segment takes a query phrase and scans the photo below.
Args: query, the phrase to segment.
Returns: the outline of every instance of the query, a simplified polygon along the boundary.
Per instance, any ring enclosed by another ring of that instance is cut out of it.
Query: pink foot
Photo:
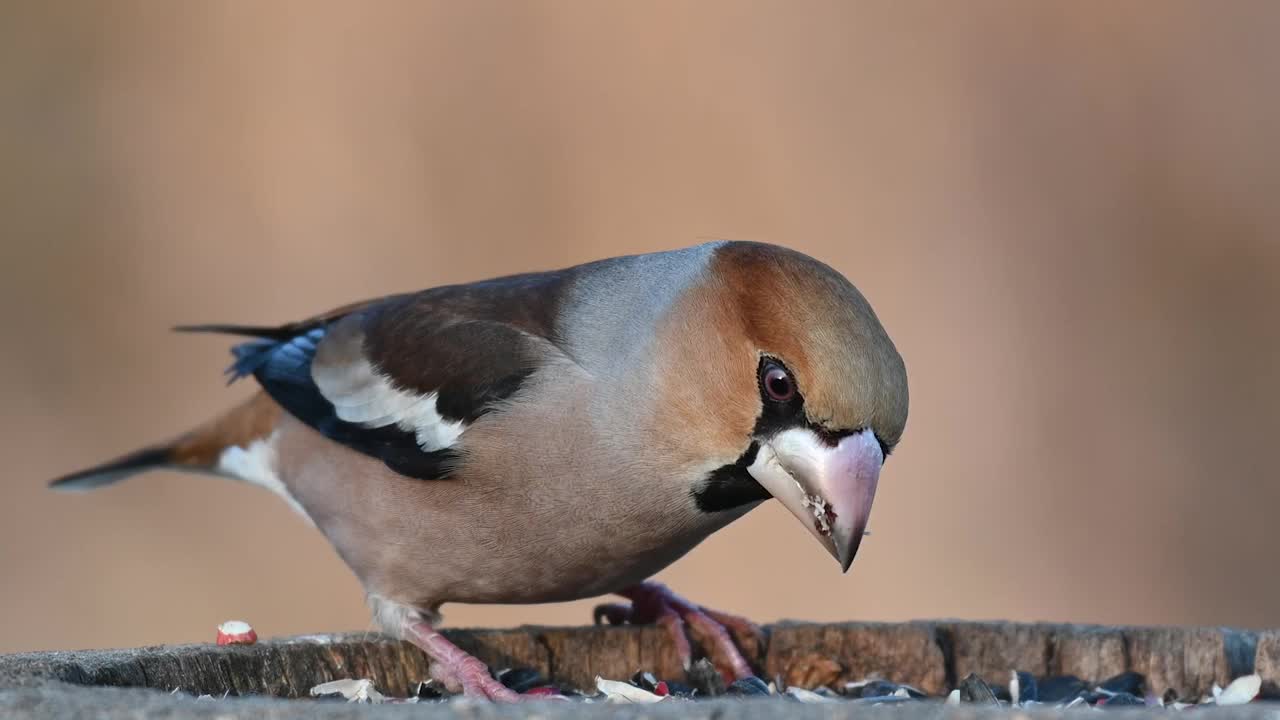
[[[598,606],[593,613],[597,624],[603,619],[613,624],[658,624],[666,627],[672,637],[685,670],[692,667],[692,654],[690,644],[685,632],[686,627],[697,636],[713,655],[721,672],[729,682],[755,675],[730,633],[737,637],[738,642],[758,656],[763,642],[763,633],[755,624],[743,618],[706,609],[688,601],[675,594],[662,584],[654,582],[647,582],[622,590],[618,594],[631,600],[631,605],[609,604]]]
[[[523,697],[492,677],[484,663],[459,648],[425,622],[410,621],[405,624],[404,634],[407,639],[426,653],[430,660],[432,675],[448,687],[461,689],[465,696],[484,698],[500,702],[519,702]]]

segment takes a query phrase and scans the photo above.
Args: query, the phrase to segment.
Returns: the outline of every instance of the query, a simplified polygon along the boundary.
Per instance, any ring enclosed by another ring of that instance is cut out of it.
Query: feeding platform
[[[374,633],[267,639],[252,645],[192,645],[67,652],[40,652],[0,656],[0,717],[200,718],[458,717],[495,718],[535,715],[545,718],[612,717],[752,717],[839,718],[871,715],[915,720],[919,718],[1022,717],[1104,712],[1151,716],[1188,712],[1235,717],[1280,717],[1280,664],[1280,631],[1249,631],[1220,628],[1136,627],[924,621],[905,623],[779,624],[765,627],[766,646],[746,649],[763,683],[726,689],[716,677],[690,681],[665,631],[648,627],[520,628],[505,630],[450,630],[447,637],[497,670],[512,668],[529,682],[551,682],[572,697],[510,707],[438,697],[423,681],[429,677],[426,659],[415,647]],[[314,698],[313,688],[338,680],[364,680],[380,703],[346,702],[342,696]],[[636,686],[639,703],[600,690],[599,678]],[[668,696],[652,701],[645,677],[671,682]],[[1228,706],[1228,697],[1246,687],[1252,701]],[[1207,701],[1225,690],[1221,703]],[[1010,687],[1014,672],[1022,681]]]

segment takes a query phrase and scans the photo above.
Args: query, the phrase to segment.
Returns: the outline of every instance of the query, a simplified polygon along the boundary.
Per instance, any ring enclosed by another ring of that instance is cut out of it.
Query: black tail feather
[[[244,336],[256,339],[233,346],[231,350],[235,360],[225,371],[229,385],[240,379],[254,374],[260,366],[270,358],[272,351],[282,343],[292,340],[299,334],[306,331],[304,327],[296,324],[275,327],[234,325],[228,324],[208,324],[200,325],[178,326],[172,329],[177,332],[194,333],[214,333]]]
[[[73,473],[52,481],[49,485],[52,489],[71,492],[86,491],[114,483],[136,474],[171,464],[173,452],[167,445],[142,449],[101,465]]]
[[[286,341],[298,333],[294,325],[276,326],[256,326],[225,324],[203,324],[201,325],[186,325],[174,327],[172,331],[186,333],[212,333],[236,335],[282,341]]]
[[[233,383],[237,380],[255,374],[260,367],[270,359],[273,351],[280,346],[280,342],[264,339],[247,342],[234,346],[231,351],[235,359],[231,366],[226,369],[225,373],[228,377],[228,384]]]

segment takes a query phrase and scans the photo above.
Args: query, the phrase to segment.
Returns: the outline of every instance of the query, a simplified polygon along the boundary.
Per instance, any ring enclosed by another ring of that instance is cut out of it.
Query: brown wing
[[[518,391],[523,381],[550,357],[557,355],[554,325],[567,275],[563,272],[522,275],[358,303],[306,320],[272,328],[216,325],[183,328],[188,331],[229,332],[260,338],[233,348],[236,360],[229,371],[233,380],[252,374],[271,397],[294,416],[331,439],[381,460],[400,473],[423,479],[447,478],[457,458],[459,438],[468,425]]]

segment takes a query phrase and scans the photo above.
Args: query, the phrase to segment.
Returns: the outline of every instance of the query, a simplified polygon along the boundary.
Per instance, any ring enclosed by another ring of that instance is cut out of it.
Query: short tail
[[[223,454],[230,447],[245,446],[270,434],[278,422],[282,410],[263,392],[258,392],[252,398],[212,421],[166,444],[153,445],[123,456],[103,464],[69,474],[52,481],[49,486],[55,490],[69,492],[82,492],[109,485],[150,470],[169,469],[215,471]]]
[[[81,492],[112,484],[148,470],[159,469],[172,465],[174,448],[170,446],[156,446],[142,449],[97,466],[66,475],[51,482],[49,486],[55,490],[66,492]]]

